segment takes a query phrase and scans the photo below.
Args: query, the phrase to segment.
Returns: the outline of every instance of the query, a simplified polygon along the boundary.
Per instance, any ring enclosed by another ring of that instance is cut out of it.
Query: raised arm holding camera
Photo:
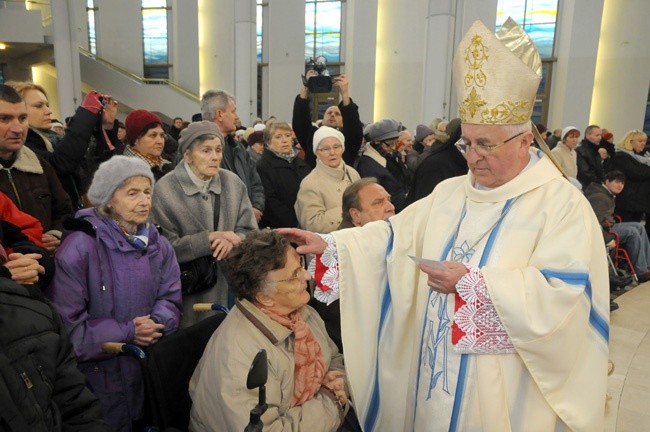
[[[318,129],[312,124],[309,94],[323,88],[319,85],[314,85],[314,78],[330,78],[332,85],[340,92],[341,100],[338,105],[331,105],[323,115],[322,125],[332,127],[341,131],[345,138],[345,149],[343,156],[344,163],[353,166],[363,139],[363,126],[359,118],[358,107],[351,99],[349,93],[349,81],[345,74],[329,76],[322,63],[316,62],[313,69],[307,71],[303,77],[303,85],[294,102],[292,125],[297,138],[305,151],[305,159],[311,166],[315,166],[316,160],[312,144],[314,132]],[[319,84],[326,80],[322,79],[320,83],[317,79],[316,84]]]

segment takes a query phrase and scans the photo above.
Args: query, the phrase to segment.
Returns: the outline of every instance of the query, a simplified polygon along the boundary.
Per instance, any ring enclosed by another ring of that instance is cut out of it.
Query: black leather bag
[[[216,283],[218,279],[218,267],[214,258],[210,255],[195,259],[185,263],[179,264],[181,273],[180,275],[182,294],[187,295],[198,293],[212,288]]]

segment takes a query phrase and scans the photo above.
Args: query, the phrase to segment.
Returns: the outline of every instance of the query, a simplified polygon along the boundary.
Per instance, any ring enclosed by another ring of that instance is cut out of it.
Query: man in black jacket
[[[73,350],[59,316],[33,285],[21,285],[5,277],[0,277],[0,430],[21,432],[78,431],[110,431],[101,418],[101,408],[97,398],[85,387],[85,377],[78,370]],[[6,253],[0,244],[0,261],[5,259]]]
[[[604,170],[603,166],[604,160],[609,157],[607,150],[599,147],[602,136],[602,132],[600,127],[596,125],[589,125],[586,129],[584,138],[576,149],[578,172],[577,178],[585,189],[591,182],[602,183],[604,179]]]
[[[321,125],[333,127],[341,131],[345,138],[345,149],[343,155],[343,159],[347,165],[353,166],[359,151],[363,138],[363,126],[359,117],[358,107],[349,96],[349,81],[344,73],[333,78],[334,84],[341,96],[341,101],[338,105],[332,105],[325,111]],[[312,168],[316,165],[316,157],[313,151],[313,136],[318,127],[312,125],[309,95],[309,89],[305,83],[309,78],[318,75],[316,71],[310,70],[305,75],[305,81],[294,102],[292,125],[298,141],[305,152],[305,159]]]
[[[254,162],[244,146],[231,135],[237,128],[236,124],[238,119],[234,97],[225,91],[221,90],[208,90],[203,95],[201,101],[201,110],[202,120],[215,122],[224,138],[223,157],[221,167],[237,174],[247,187],[248,195],[252,205],[256,220],[259,224],[264,211],[265,205],[264,188]]]

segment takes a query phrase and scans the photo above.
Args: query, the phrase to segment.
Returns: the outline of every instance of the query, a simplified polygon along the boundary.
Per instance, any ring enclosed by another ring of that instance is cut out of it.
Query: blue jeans
[[[649,271],[650,261],[650,243],[644,225],[638,222],[621,222],[613,225],[611,229],[620,236],[620,242],[628,252],[635,268],[636,274],[642,274]]]

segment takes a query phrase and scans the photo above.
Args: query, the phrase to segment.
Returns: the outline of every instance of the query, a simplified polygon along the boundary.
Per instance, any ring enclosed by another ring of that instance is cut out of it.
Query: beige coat
[[[556,157],[565,174],[569,177],[576,178],[577,176],[577,153],[571,149],[562,142],[558,142],[557,146],[551,151]]]
[[[268,378],[266,386],[266,401],[268,408],[262,419],[265,431],[336,431],[342,421],[342,416],[336,404],[326,391],[320,389],[313,398],[300,406],[291,407],[294,385],[293,333],[287,328],[272,320],[248,300],[242,300],[232,310],[211,338],[189,384],[189,392],[193,402],[190,421],[190,431],[243,431],[249,420],[250,410],[258,403],[258,389],[248,390],[246,386],[247,375],[253,359],[260,349],[266,349],[268,361]],[[328,336],[323,322],[313,308],[304,305],[299,311],[319,343],[323,354],[325,365],[328,370],[343,370],[343,360],[335,345]]]
[[[360,179],[360,175],[354,168],[347,166],[342,162],[338,168],[331,168],[318,160],[314,170],[302,180],[295,204],[295,210],[301,228],[309,231],[321,233],[328,233],[337,229],[342,219],[342,196],[345,188],[353,182]]]

